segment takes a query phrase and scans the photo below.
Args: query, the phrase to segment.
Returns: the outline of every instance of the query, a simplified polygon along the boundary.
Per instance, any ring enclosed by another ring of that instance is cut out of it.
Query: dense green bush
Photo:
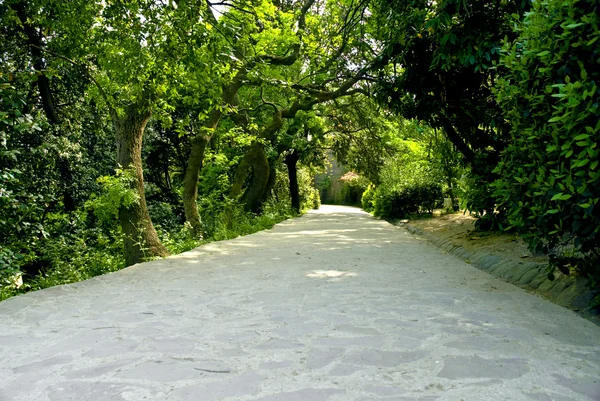
[[[363,196],[362,203],[365,210],[372,211],[375,216],[389,219],[405,217],[410,214],[433,212],[434,208],[443,206],[442,179],[443,175],[432,161],[426,144],[415,140],[398,140],[396,145],[398,150],[396,154],[386,159],[379,173],[379,183],[375,186],[369,186]]]
[[[372,184],[370,184],[363,193],[362,197],[361,198],[361,203],[363,210],[367,211],[368,212],[372,212],[374,209],[375,190],[375,186]]]
[[[512,128],[509,144],[496,171],[501,177],[494,183],[495,195],[501,207],[507,208],[509,224],[522,234],[533,249],[552,253],[555,266],[565,273],[575,268],[585,274],[600,276],[599,262],[600,226],[600,148],[600,95],[598,89],[600,82],[600,4],[595,0],[564,1],[551,0],[533,3],[533,9],[522,22],[515,25],[518,35],[517,41],[505,44],[501,61],[508,72],[497,83],[497,98],[504,110]]]
[[[421,184],[417,183],[390,191],[376,189],[373,204],[373,212],[375,216],[390,219],[406,217],[410,214],[421,213],[432,213],[435,207],[440,207],[443,202],[442,187],[438,184],[433,183]]]
[[[468,169],[466,173],[459,182],[457,193],[461,201],[461,207],[469,212],[472,216],[476,217],[475,226],[477,230],[503,230],[508,227],[507,218],[507,211],[505,205],[497,199],[494,188],[495,182],[499,176],[495,170],[495,163],[487,164],[493,158],[483,152],[476,155],[475,161],[476,167]]]

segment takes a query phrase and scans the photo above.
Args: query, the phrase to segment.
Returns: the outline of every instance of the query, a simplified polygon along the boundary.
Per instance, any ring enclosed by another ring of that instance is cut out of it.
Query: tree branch
[[[94,77],[90,70],[89,66],[77,62],[67,57],[46,49],[35,46],[43,52],[47,53],[65,61],[75,66],[82,68],[87,76],[94,84],[97,88],[100,94],[107,105],[111,118],[116,121],[118,117],[115,109],[111,103],[109,96],[104,89]]]

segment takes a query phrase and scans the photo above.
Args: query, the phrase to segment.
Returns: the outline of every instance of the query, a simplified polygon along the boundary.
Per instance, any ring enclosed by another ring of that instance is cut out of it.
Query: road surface
[[[0,303],[0,401],[110,401],[115,400],[278,401],[525,400],[600,400],[600,328],[572,312],[488,275],[394,226],[354,208],[323,206],[321,210],[281,223],[270,230],[229,241],[212,243],[167,259],[142,264],[84,282],[35,292]]]

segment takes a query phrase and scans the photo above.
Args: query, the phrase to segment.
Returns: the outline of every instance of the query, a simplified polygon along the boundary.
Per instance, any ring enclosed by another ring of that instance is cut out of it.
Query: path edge
[[[546,270],[547,264],[535,262],[530,262],[519,264],[496,255],[491,255],[482,251],[471,251],[447,239],[441,238],[432,233],[405,222],[400,222],[393,225],[406,229],[411,234],[420,236],[435,246],[484,271],[502,280],[539,295],[558,305],[568,308],[596,324],[600,326],[600,308],[591,307],[591,303],[600,291],[591,289],[587,286],[588,280],[584,278],[574,278],[555,271],[555,280],[550,280]]]

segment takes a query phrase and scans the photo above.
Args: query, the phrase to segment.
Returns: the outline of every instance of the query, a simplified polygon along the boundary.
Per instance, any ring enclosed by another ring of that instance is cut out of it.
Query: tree
[[[373,32],[385,48],[386,57],[379,66],[378,94],[381,102],[405,117],[424,121],[434,128],[441,129],[470,166],[476,187],[468,204],[469,209],[485,216],[477,221],[480,227],[492,227],[502,223],[504,213],[497,206],[489,184],[497,178],[493,170],[508,139],[508,128],[493,94],[493,87],[503,67],[498,64],[502,39],[515,39],[515,34],[512,30],[513,14],[520,18],[530,7],[530,0],[511,1],[503,0],[494,2],[480,1],[446,0],[435,2],[423,0],[399,1],[375,1],[374,12],[378,23]]]
[[[323,120],[312,112],[304,112],[298,114],[294,119],[288,120],[287,126],[282,131],[277,139],[278,147],[278,153],[284,155],[283,162],[287,168],[289,184],[289,189],[292,208],[296,213],[300,213],[301,209],[300,189],[298,177],[298,164],[299,162],[306,166],[317,167],[322,167],[325,161],[324,148],[324,139],[325,132]]]
[[[152,114],[168,107],[168,100],[179,77],[184,56],[189,54],[192,43],[201,43],[204,27],[199,17],[205,8],[203,4],[195,1],[164,4],[151,1],[138,1],[126,3],[107,3],[71,2],[58,5],[52,10],[59,23],[54,25],[55,39],[43,50],[53,58],[53,62],[69,63],[78,66],[95,85],[95,94],[108,110],[114,128],[117,145],[117,164],[125,169],[131,169],[135,179],[131,187],[139,194],[139,201],[128,207],[122,207],[118,214],[124,236],[125,259],[128,265],[139,262],[147,257],[165,256],[169,253],[159,240],[148,213],[145,196],[141,152],[143,132]]]
[[[323,18],[308,14],[300,19],[299,27],[307,27],[304,31],[300,28],[297,33],[302,42],[293,50],[298,52],[297,59],[303,63],[285,64],[288,68],[270,69],[252,80],[251,84],[260,87],[261,93],[259,107],[264,106],[273,111],[271,119],[258,133],[258,139],[241,163],[235,175],[231,193],[234,198],[242,193],[242,185],[252,170],[252,179],[242,198],[247,208],[255,212],[260,209],[260,199],[264,198],[260,193],[264,190],[268,177],[263,149],[260,142],[270,142],[284,125],[285,120],[294,119],[299,112],[311,110],[314,106],[361,93],[368,93],[367,85],[363,81],[369,77],[369,72],[382,56],[368,46],[368,36],[364,30],[364,22],[368,17],[365,2],[332,2],[317,11]],[[301,10],[309,11],[304,6]],[[261,96],[264,89],[266,96]]]
[[[305,23],[305,15],[315,0],[305,0],[300,8],[297,19],[290,18],[293,13],[287,12],[287,7],[275,7],[266,3],[259,3],[257,7],[246,8],[244,4],[240,5],[226,4],[231,9],[218,21],[210,11],[207,16],[208,22],[220,32],[228,43],[237,43],[226,50],[227,57],[235,61],[230,64],[235,73],[230,73],[231,79],[222,79],[220,99],[209,110],[202,112],[203,118],[200,128],[192,139],[191,150],[185,171],[183,198],[186,220],[190,224],[192,236],[201,236],[202,228],[197,204],[198,190],[198,178],[206,148],[212,138],[214,132],[226,111],[239,106],[238,90],[247,82],[249,75],[257,66],[264,65],[276,66],[291,65],[299,58],[300,43],[292,38],[302,33]],[[250,166],[256,166],[258,171],[262,167],[269,169],[264,152],[259,146],[254,145],[240,165],[238,177],[242,177]],[[248,192],[246,204],[252,204],[252,209],[256,210],[268,181],[268,173],[263,181],[262,176],[257,174],[255,186],[257,190]],[[244,111],[232,117],[240,124],[244,125],[248,123]],[[241,185],[234,180],[232,195],[237,196],[241,191]],[[271,54],[272,50],[285,51],[283,55]],[[245,35],[239,35],[240,25],[244,27]],[[272,34],[277,31],[281,32],[277,37]],[[232,19],[237,25],[231,24]]]

